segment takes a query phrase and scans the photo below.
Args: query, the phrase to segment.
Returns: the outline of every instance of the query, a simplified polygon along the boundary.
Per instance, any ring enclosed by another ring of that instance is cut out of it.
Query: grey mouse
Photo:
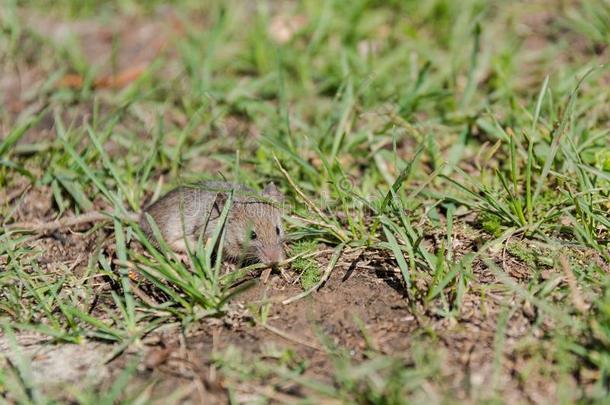
[[[155,236],[146,214],[150,215],[159,229],[164,240],[174,251],[184,253],[188,249],[195,250],[198,239],[202,234],[204,244],[216,228],[230,191],[233,190],[233,201],[228,213],[223,250],[223,256],[234,260],[257,261],[267,264],[274,264],[286,259],[283,246],[284,238],[280,205],[283,201],[283,195],[273,183],[269,183],[260,194],[245,186],[219,181],[203,182],[195,187],[180,186],[172,190],[144,210],[140,217],[140,225],[150,241],[158,246]]]

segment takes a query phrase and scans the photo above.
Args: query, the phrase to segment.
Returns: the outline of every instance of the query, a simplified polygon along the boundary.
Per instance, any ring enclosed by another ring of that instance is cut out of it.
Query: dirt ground
[[[500,385],[504,399],[517,402],[546,403],[556,392],[556,387],[543,380],[544,370],[529,370],[528,378],[523,380],[517,371],[530,354],[520,348],[525,337],[544,337],[545,325],[538,317],[536,309],[516,298],[508,291],[500,287],[495,276],[475,262],[472,286],[464,297],[461,312],[454,318],[438,316],[435,312],[443,309],[420,305],[425,297],[407,297],[400,272],[394,263],[375,251],[359,250],[345,253],[321,290],[286,306],[282,301],[300,294],[303,288],[292,282],[296,274],[288,272],[288,280],[274,273],[265,284],[256,276],[253,285],[233,301],[222,318],[207,318],[183,331],[178,325],[165,325],[108,362],[115,346],[89,340],[79,344],[54,344],[52,339],[32,333],[16,333],[17,341],[32,362],[32,378],[51,392],[61,392],[71,385],[107,384],[134,360],[137,368],[132,387],[141,387],[156,380],[151,398],[177,392],[182,399],[202,400],[206,403],[224,403],[227,399],[227,388],[234,388],[240,402],[251,400],[262,393],[283,403],[312,393],[301,384],[288,384],[278,377],[252,382],[218,373],[214,355],[236,348],[240,351],[238,357],[243,364],[268,359],[273,366],[275,353],[291,353],[292,361],[306,361],[308,366],[303,377],[331,384],[334,369],[331,346],[344,348],[355,363],[366,359],[371,350],[398,359],[404,365],[416,364],[416,347],[433,341],[437,347],[436,359],[424,358],[424,362],[441,362],[437,387],[424,387],[426,398],[440,398],[439,388],[460,400],[483,399]],[[68,232],[36,240],[32,243],[47,252],[39,261],[51,271],[82,265],[82,254],[97,237]],[[528,275],[524,265],[509,256],[505,269],[516,282],[527,282]],[[0,339],[0,352],[10,359],[15,355],[6,337]],[[496,331],[499,322],[506,322],[505,340],[498,346]],[[253,318],[262,308],[267,311],[265,322]],[[468,250],[472,241],[455,242]],[[321,255],[320,264],[324,267],[329,255]],[[426,280],[417,280],[425,291]],[[99,282],[100,291],[108,287]]]

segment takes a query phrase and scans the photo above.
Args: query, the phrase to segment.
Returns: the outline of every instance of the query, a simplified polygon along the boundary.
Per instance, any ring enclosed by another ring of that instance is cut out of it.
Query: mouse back
[[[149,239],[158,246],[146,214],[150,215],[158,227],[165,241],[176,250],[182,251],[186,250],[186,241],[191,247],[195,246],[199,236],[209,237],[217,226],[217,222],[226,204],[229,193],[233,191],[232,205],[227,219],[223,253],[232,258],[240,258],[267,263],[276,263],[284,259],[284,230],[282,224],[282,208],[283,196],[273,183],[268,184],[260,194],[243,185],[219,181],[205,181],[193,187],[183,186],[175,188],[145,209],[140,217],[140,225]]]

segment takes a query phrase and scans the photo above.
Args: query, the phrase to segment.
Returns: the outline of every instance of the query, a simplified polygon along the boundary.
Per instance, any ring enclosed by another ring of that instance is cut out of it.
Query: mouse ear
[[[228,197],[226,193],[222,192],[218,192],[216,195],[215,199],[215,203],[221,205],[221,207],[224,207],[224,205],[226,202]]]
[[[209,219],[214,219],[221,215],[221,213],[227,200],[227,196],[226,193],[224,193],[220,192],[216,194],[213,204],[212,209],[216,217],[215,218],[211,218]]]
[[[283,202],[284,200],[284,196],[282,192],[277,188],[273,182],[270,182],[263,190],[262,195],[266,197],[268,197],[274,200],[279,203]]]

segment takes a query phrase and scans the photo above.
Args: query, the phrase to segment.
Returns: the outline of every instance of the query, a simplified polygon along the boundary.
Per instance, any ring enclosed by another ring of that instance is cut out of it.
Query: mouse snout
[[[283,248],[280,246],[269,246],[261,249],[260,254],[260,258],[263,263],[268,264],[275,264],[285,259]]]

